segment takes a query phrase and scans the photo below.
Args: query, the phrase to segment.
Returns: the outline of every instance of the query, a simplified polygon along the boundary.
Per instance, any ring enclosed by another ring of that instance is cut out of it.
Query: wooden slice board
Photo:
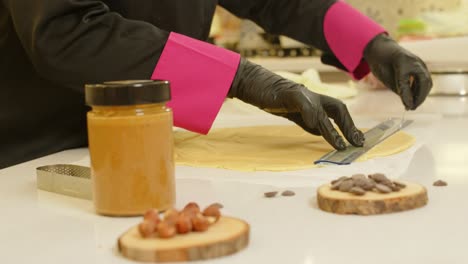
[[[194,232],[182,235],[178,235],[170,239],[152,238],[143,238],[140,234],[136,225],[121,236],[118,240],[118,247],[123,256],[133,260],[145,262],[166,262],[185,261],[204,260],[229,255],[237,252],[245,248],[249,242],[249,226],[246,222],[239,219],[223,216],[205,232]]]
[[[394,192],[386,194],[373,192],[366,192],[366,194],[362,196],[358,196],[350,193],[331,190],[331,184],[327,184],[320,187],[317,191],[317,198],[319,208],[325,211],[340,214],[350,214],[367,215],[382,214],[414,209],[427,205],[428,199],[426,188],[418,184],[406,182],[404,182],[407,186],[398,192]]]

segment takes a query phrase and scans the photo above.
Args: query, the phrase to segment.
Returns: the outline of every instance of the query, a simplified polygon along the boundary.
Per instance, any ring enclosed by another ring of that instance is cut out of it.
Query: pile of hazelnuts
[[[202,211],[197,203],[190,202],[180,211],[173,209],[166,210],[161,216],[157,209],[149,209],[144,215],[143,221],[139,224],[138,229],[142,237],[147,238],[155,237],[164,238],[171,238],[179,234],[186,234],[192,232],[205,232],[213,224],[217,222],[221,216],[220,210],[223,206],[218,203],[211,204]]]

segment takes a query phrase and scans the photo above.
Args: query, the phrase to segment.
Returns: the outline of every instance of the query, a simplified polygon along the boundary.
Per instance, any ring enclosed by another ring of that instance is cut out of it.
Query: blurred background
[[[392,37],[402,41],[460,36],[468,35],[468,0],[395,0],[391,1],[385,0],[347,0],[347,2],[386,28]],[[218,7],[213,24],[211,33],[212,41],[221,46],[241,52],[244,56],[264,56],[268,57],[275,56],[312,56],[314,52],[306,49],[300,50],[307,46],[283,36],[265,34],[263,30],[251,21],[238,19],[222,8]],[[290,52],[290,48],[297,49],[297,52]]]
[[[347,2],[386,28],[391,36],[413,52],[422,57],[427,63],[431,71],[445,71],[468,68],[468,57],[462,47],[468,47],[468,0],[348,0]],[[319,59],[320,51],[283,36],[267,34],[253,22],[236,18],[222,8],[218,8],[213,23],[211,34],[211,41],[218,45],[240,53],[254,62],[274,71],[285,71],[295,73],[301,73],[311,68],[317,70],[324,81],[342,81],[350,78],[347,75],[340,73],[334,68],[321,64]]]

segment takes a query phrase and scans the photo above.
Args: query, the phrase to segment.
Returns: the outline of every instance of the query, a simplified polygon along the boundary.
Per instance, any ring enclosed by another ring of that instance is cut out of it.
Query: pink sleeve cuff
[[[224,101],[232,83],[238,68],[240,60],[240,55],[213,45],[175,33],[171,33],[164,49],[152,75],[152,79],[161,79],[170,81],[172,100],[168,105],[173,109],[174,119],[174,126],[181,127],[196,132],[204,134],[208,133]]]
[[[324,19],[324,34],[330,48],[336,57],[356,79],[360,79],[369,73],[369,68],[367,64],[363,59],[363,52],[369,42],[378,34],[385,33],[385,29],[343,1],[339,1],[331,6],[327,12]]]

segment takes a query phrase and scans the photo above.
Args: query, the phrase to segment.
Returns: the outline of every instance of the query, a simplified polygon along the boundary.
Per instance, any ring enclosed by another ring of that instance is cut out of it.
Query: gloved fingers
[[[312,134],[314,135],[321,136],[321,134],[318,128],[311,128],[306,125],[302,117],[302,114],[298,112],[296,113],[290,113],[282,116],[295,123],[298,125],[307,132]]]
[[[395,78],[395,72],[393,68],[389,67],[385,64],[377,64],[375,65],[370,65],[371,67],[372,74],[385,86],[397,94],[400,95],[399,87],[397,82],[398,78]]]
[[[320,118],[319,125],[319,129],[322,135],[328,143],[329,142],[335,149],[342,150],[346,149],[346,144],[342,137],[341,137],[332,124],[329,119],[328,116],[324,115],[326,116]]]
[[[396,93],[399,95],[407,111],[408,110],[413,110],[415,109],[414,104],[414,98],[411,85],[414,85],[414,76],[407,72],[401,72],[403,73],[395,75],[397,86]]]
[[[423,71],[415,75],[415,82],[412,88],[413,88],[413,95],[414,109],[415,109],[421,105],[424,101],[430,92],[431,89],[433,85],[431,77],[428,71]]]
[[[404,50],[394,59],[393,67],[395,74],[396,85],[397,87],[396,91],[400,96],[407,110],[415,110],[425,99],[429,93],[432,87],[432,79],[425,63],[418,57]]]
[[[311,129],[318,128],[321,134],[327,142],[335,148],[335,149],[342,150],[346,149],[346,145],[343,139],[336,130],[330,121],[328,117],[323,109],[319,109],[309,106],[304,106],[301,112],[304,122],[307,127]]]
[[[326,96],[321,96],[322,106],[329,117],[333,119],[340,129],[347,140],[353,145],[359,147],[363,146],[365,140],[364,135],[361,131],[357,129],[348,110],[346,105],[342,101]]]

